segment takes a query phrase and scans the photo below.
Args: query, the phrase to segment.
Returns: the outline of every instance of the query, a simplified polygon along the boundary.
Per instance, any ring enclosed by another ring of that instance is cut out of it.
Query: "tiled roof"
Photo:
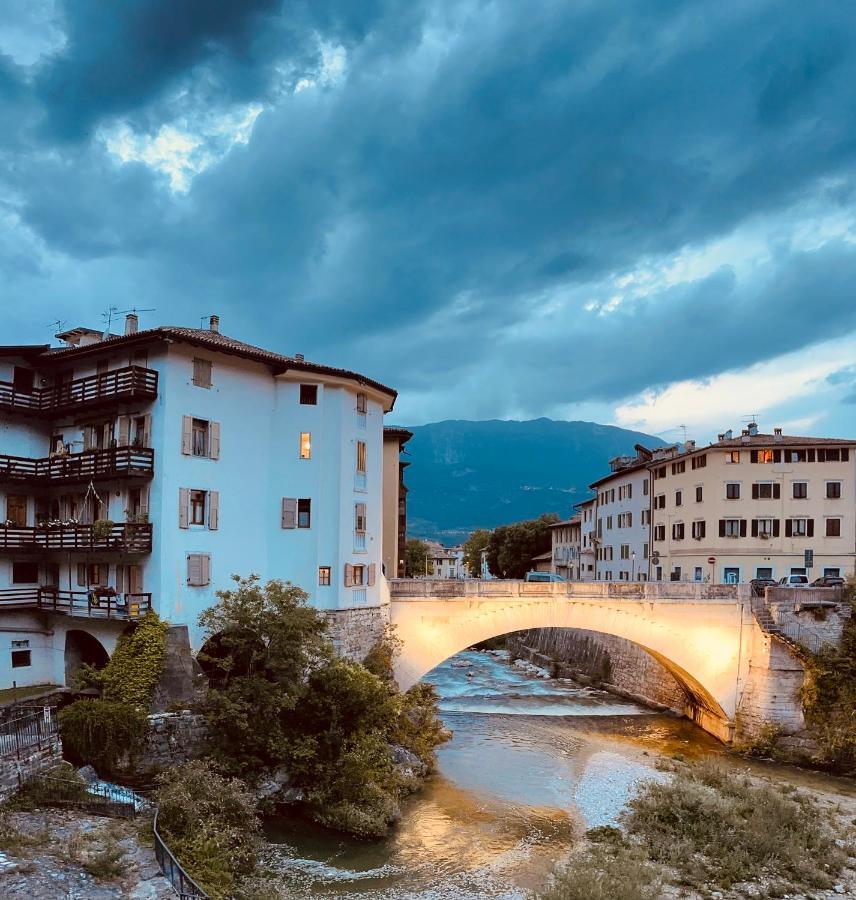
[[[551,529],[556,527],[572,525],[581,523],[581,515],[578,514],[569,519],[549,524]]]
[[[709,448],[736,449],[743,447],[757,447],[772,448],[784,446],[797,447],[839,445],[856,445],[856,440],[833,438],[812,437],[760,434],[735,437],[729,440],[718,441],[702,448],[696,448],[693,452],[698,452]]]
[[[406,443],[412,437],[414,433],[403,427],[397,426],[384,426],[383,432],[385,437],[398,437],[402,444]]]
[[[548,551],[533,557],[532,556],[531,561],[541,561],[550,560],[552,557],[552,551]]]
[[[127,335],[110,336],[100,341],[80,347],[50,348],[40,356],[43,361],[63,360],[96,354],[106,349],[123,346],[130,346],[162,340],[173,340],[268,364],[278,371],[294,370],[342,377],[371,387],[396,399],[397,392],[384,384],[352,371],[328,366],[280,354],[251,345],[215,331],[174,326],[161,326]]]

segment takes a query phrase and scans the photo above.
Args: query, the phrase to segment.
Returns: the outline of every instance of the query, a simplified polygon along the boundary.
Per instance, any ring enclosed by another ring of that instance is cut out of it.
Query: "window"
[[[300,445],[299,458],[305,460],[311,459],[311,433],[307,432],[300,432]]]
[[[613,527],[613,515],[608,515],[606,521],[606,526],[607,530],[611,530]]]
[[[209,453],[209,421],[200,419],[192,418],[192,455],[199,457],[208,457]]]
[[[665,524],[659,524],[654,527],[654,540],[657,542],[661,542],[665,541]]]
[[[695,489],[695,502],[703,502],[703,486],[699,485]]]
[[[761,482],[759,483],[754,483],[752,487],[752,495],[753,499],[780,499],[780,484],[771,482]]]
[[[190,586],[204,586],[210,584],[210,554],[204,554],[194,553],[187,556],[187,584]]]
[[[679,490],[675,492],[675,506],[679,508],[682,504],[682,491]]]
[[[720,521],[720,536],[734,538],[746,536],[747,530],[746,521],[739,519],[724,519]]]
[[[756,450],[758,451],[753,450],[750,455],[751,461],[762,464],[770,464],[774,462],[774,451],[771,449]]]
[[[779,529],[779,521],[769,518],[760,518],[752,521],[752,536],[764,539],[768,539],[778,535]]]
[[[701,566],[694,566],[694,581],[699,582],[703,581],[703,574]]]
[[[725,460],[726,464],[739,464],[740,460],[740,451],[735,450],[733,451],[727,451],[725,454]]]
[[[307,498],[302,498],[297,500],[297,528],[311,528],[311,499]]]
[[[704,538],[706,533],[706,524],[704,520],[697,520],[692,523],[692,529],[691,531],[693,539],[699,540]]]
[[[683,473],[685,470],[685,461],[680,461],[678,462],[672,463],[671,470],[673,475]]]
[[[26,527],[27,523],[27,497],[23,495],[8,494],[7,499],[7,520],[17,527]]]
[[[362,565],[355,565],[352,567],[353,577],[353,586],[362,586],[365,582],[365,567]]]
[[[319,566],[318,573],[318,582],[319,586],[331,586],[331,566]]]
[[[191,525],[204,525],[206,520],[206,506],[207,492],[202,490],[190,490],[190,518],[189,520]]]
[[[643,496],[648,496],[649,494],[649,482],[646,477],[646,480],[644,481],[642,486],[643,490]]]
[[[207,388],[211,388],[212,384],[212,362],[199,358],[194,358],[192,366],[192,383],[196,386]]]
[[[836,567],[825,567],[823,570],[823,575],[827,577],[841,577],[841,572],[840,568]]]
[[[367,395],[364,393],[358,393],[356,401],[356,409],[357,413],[362,414],[367,414]]]
[[[726,483],[726,499],[740,499],[740,483]]]
[[[655,497],[654,502],[654,509],[664,509],[666,504],[665,494],[660,494]]]
[[[834,482],[827,482],[826,487],[826,497],[829,499],[841,499],[841,482],[836,481]]]
[[[841,518],[828,518],[826,521],[826,537],[841,537]]]
[[[628,544],[622,544],[620,547],[620,559],[625,560],[630,559],[630,548]]]
[[[683,540],[685,536],[685,527],[683,523],[674,523],[672,527],[672,540]]]
[[[847,448],[834,448],[832,449],[818,449],[817,454],[817,462],[846,462],[849,458],[849,452]]]
[[[760,566],[756,568],[756,578],[761,579],[772,579],[773,575],[773,567],[760,567]]]
[[[317,385],[301,384],[299,391],[299,401],[301,405],[317,405],[317,397],[318,389]]]
[[[813,520],[802,518],[794,518],[786,521],[786,537],[802,537],[813,536]]]
[[[641,512],[641,525],[645,526],[650,524],[650,509],[643,509]]]
[[[13,368],[13,388],[15,392],[28,394],[32,393],[34,385],[34,372],[32,370],[17,366]]]
[[[11,658],[12,668],[21,668],[31,666],[31,652],[28,648],[27,650],[11,650]]]
[[[692,468],[695,469],[706,467],[706,454],[702,454],[696,457],[693,457],[692,462]]]
[[[654,470],[654,479],[660,479],[666,477],[666,466],[661,467]]]
[[[30,561],[13,561],[12,566],[12,584],[32,584],[39,582],[38,564]]]
[[[807,482],[793,482],[793,499],[807,499]]]
[[[643,547],[643,559],[648,559],[649,555],[649,544],[644,542]]]
[[[366,443],[363,441],[357,441],[356,446],[356,471],[362,474],[366,474]]]

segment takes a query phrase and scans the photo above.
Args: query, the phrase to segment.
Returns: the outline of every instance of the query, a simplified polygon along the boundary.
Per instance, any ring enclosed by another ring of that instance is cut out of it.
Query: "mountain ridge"
[[[587,485],[609,471],[608,460],[619,455],[633,455],[636,442],[651,448],[664,445],[662,439],[640,432],[595,422],[554,420],[545,417],[529,420],[479,420],[451,419],[407,427],[414,435],[404,449],[410,465],[405,476],[408,487],[408,535],[456,544],[476,528],[489,528],[553,511],[564,517],[571,514],[572,506],[591,495]]]

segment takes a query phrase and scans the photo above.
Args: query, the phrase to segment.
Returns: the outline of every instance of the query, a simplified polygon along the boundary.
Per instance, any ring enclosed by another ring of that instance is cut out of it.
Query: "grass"
[[[678,765],[669,781],[643,783],[622,817],[623,830],[602,827],[588,832],[588,842],[555,876],[550,888],[540,896],[545,900],[639,900],[659,897],[662,881],[685,887],[723,891],[744,883],[762,886],[767,896],[831,888],[853,852],[853,844],[847,845],[848,829],[815,800],[789,786],[767,785],[730,772],[715,762],[707,761],[693,765]]]
[[[0,706],[35,697],[60,689],[60,686],[48,684],[37,685],[24,687],[11,688],[0,690]]]

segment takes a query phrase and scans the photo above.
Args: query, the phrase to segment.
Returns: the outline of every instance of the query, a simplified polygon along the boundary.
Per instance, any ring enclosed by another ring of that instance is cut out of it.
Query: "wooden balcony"
[[[22,587],[0,590],[0,612],[31,609],[77,617],[126,620],[132,620],[142,616],[151,609],[152,593],[133,593],[118,594],[100,591],[96,588],[88,590],[75,591],[38,587]]]
[[[18,552],[48,552],[52,551],[91,552],[115,551],[136,554],[150,553],[152,548],[152,523],[115,523],[106,534],[96,534],[92,525],[66,525],[26,527],[4,524],[0,526],[0,550],[10,550]]]
[[[38,486],[60,485],[121,478],[134,478],[147,479],[152,477],[154,472],[154,450],[150,448],[117,447],[104,450],[91,450],[74,454],[58,455],[47,458],[29,458],[5,455],[0,455],[0,483],[19,483]]]
[[[0,381],[0,410],[42,417],[108,407],[117,403],[155,399],[157,395],[158,379],[157,371],[138,366],[129,366],[123,368],[78,379],[53,387],[22,390],[10,382]]]

